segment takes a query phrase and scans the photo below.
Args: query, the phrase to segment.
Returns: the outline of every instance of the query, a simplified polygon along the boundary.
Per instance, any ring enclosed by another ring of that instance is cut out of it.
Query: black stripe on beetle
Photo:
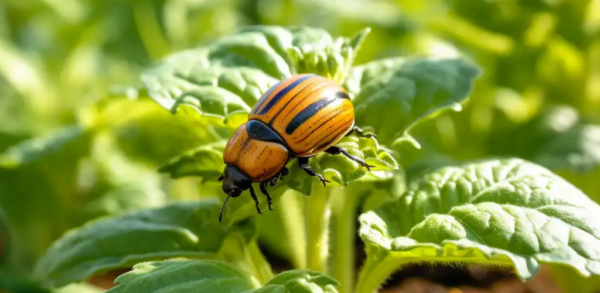
[[[312,117],[319,111],[337,99],[343,98],[344,94],[341,92],[336,92],[336,93],[328,96],[311,104],[304,109],[293,118],[287,126],[285,130],[287,135],[291,135],[295,130]]]
[[[259,115],[263,115],[266,113],[280,100],[291,90],[307,79],[308,79],[316,75],[307,75],[295,81],[277,93],[267,104],[259,113]]]
[[[301,93],[307,88],[314,84],[314,82],[309,82],[309,83],[296,93],[296,95],[287,101],[285,105],[279,109],[279,110],[271,119],[268,124],[271,125],[279,115],[290,103],[290,102],[295,100],[298,96]],[[311,90],[311,91],[304,95],[304,97],[309,96],[317,87],[313,87]]]

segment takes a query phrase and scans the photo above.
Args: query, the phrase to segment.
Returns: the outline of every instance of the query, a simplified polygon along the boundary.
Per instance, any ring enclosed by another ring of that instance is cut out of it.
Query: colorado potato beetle
[[[266,189],[267,182],[273,187],[277,180],[288,174],[287,163],[294,158],[298,159],[299,167],[310,175],[318,178],[324,184],[329,181],[313,171],[308,164],[309,159],[323,151],[335,155],[343,155],[365,167],[370,171],[370,166],[364,160],[350,154],[345,149],[334,146],[342,137],[355,133],[364,137],[375,137],[375,134],[364,134],[360,128],[354,125],[354,108],[347,91],[336,82],[315,74],[299,74],[279,82],[266,91],[257,102],[249,114],[248,121],[240,126],[227,143],[223,157],[226,166],[219,180],[223,181],[222,189],[228,195],[222,207],[219,221],[221,221],[223,210],[230,197],[237,197],[248,188],[260,214],[259,202],[251,183],[260,182],[260,190],[266,197],[271,211],[272,199]]]

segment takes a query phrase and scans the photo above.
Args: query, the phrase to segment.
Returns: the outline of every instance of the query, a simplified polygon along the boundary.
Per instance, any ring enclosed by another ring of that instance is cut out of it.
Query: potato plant
[[[422,122],[448,110],[460,111],[485,69],[462,57],[437,58],[417,56],[397,56],[358,64],[354,62],[371,29],[366,28],[352,37],[334,37],[324,30],[308,27],[249,26],[213,42],[172,54],[141,74],[141,87],[129,90],[135,94],[106,97],[84,111],[76,125],[13,147],[0,157],[2,168],[27,164],[42,156],[64,152],[74,145],[85,144],[97,164],[135,169],[137,165],[128,163],[122,157],[139,157],[139,164],[156,166],[157,173],[138,172],[138,176],[165,176],[191,186],[201,196],[140,203],[135,210],[115,213],[95,211],[104,217],[87,220],[55,241],[35,265],[35,278],[49,289],[87,281],[116,272],[120,274],[106,292],[312,292],[375,293],[396,270],[410,263],[481,265],[511,270],[522,280],[532,279],[543,265],[564,268],[583,276],[600,275],[600,206],[573,185],[541,165],[516,157],[485,157],[466,162],[439,160],[403,168],[406,147],[421,148],[410,132]],[[356,113],[356,124],[377,134],[377,138],[344,137],[338,144],[375,167],[371,173],[344,157],[321,154],[311,161],[311,167],[332,182],[327,188],[297,168],[296,162],[289,163],[290,174],[268,190],[274,199],[274,211],[268,210],[266,200],[260,199],[261,216],[257,214],[252,199],[247,194],[229,201],[222,224],[217,220],[225,196],[217,179],[224,168],[222,160],[224,146],[235,129],[246,120],[249,111],[262,94],[281,79],[297,73],[316,73],[341,83],[351,94]],[[276,272],[265,251],[288,259],[292,268]],[[365,246],[366,260],[357,268],[354,238],[357,233]],[[142,133],[127,131],[132,124],[147,130]],[[118,145],[122,152],[106,152]],[[121,180],[117,173],[111,182]],[[266,243],[261,250],[259,239]]]

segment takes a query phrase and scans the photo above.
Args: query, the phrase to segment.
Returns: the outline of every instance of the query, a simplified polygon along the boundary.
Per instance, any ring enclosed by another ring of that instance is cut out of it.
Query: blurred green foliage
[[[1,233],[1,265],[10,268],[5,274],[21,274],[25,283],[33,265],[53,241],[66,231],[93,218],[145,207],[158,206],[170,201],[197,198],[199,193],[194,180],[172,180],[156,173],[156,167],[171,157],[193,147],[192,142],[159,131],[161,138],[150,134],[176,119],[136,89],[141,70],[171,53],[209,42],[250,24],[307,25],[324,28],[334,35],[350,36],[367,25],[373,29],[355,64],[394,55],[464,56],[475,61],[484,71],[462,113],[446,112],[411,131],[422,146],[420,150],[402,143],[403,160],[399,163],[406,167],[432,160],[449,161],[490,157],[516,156],[542,164],[567,179],[595,200],[600,201],[600,58],[600,0],[495,0],[414,1],[398,0],[169,0],[159,1],[107,0],[103,1],[3,0],[0,4],[0,153],[0,207],[5,215]],[[175,124],[201,137],[215,136],[184,122]],[[182,140],[177,150],[161,143],[170,140]],[[37,149],[48,151],[38,159],[27,155]],[[55,154],[52,150],[59,147],[64,150]]]

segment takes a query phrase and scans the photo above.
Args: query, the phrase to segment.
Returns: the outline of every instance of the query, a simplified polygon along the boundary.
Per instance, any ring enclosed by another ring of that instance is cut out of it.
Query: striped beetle
[[[343,155],[365,167],[370,171],[370,166],[363,160],[350,154],[344,149],[333,145],[342,138],[355,132],[362,137],[375,137],[375,134],[364,134],[360,128],[354,125],[354,108],[347,91],[340,85],[324,77],[313,74],[299,74],[284,80],[273,86],[264,93],[249,114],[248,121],[240,126],[230,139],[226,146],[223,158],[226,166],[218,181],[223,181],[222,189],[228,195],[222,207],[219,221],[221,221],[223,210],[230,197],[237,197],[248,188],[260,214],[258,199],[251,183],[260,182],[260,190],[266,197],[271,210],[272,200],[266,189],[267,182],[274,186],[276,181],[289,173],[286,165],[290,159],[297,158],[300,168],[310,175],[318,178],[324,184],[329,181],[313,171],[308,164],[308,159],[323,151],[335,155]]]

